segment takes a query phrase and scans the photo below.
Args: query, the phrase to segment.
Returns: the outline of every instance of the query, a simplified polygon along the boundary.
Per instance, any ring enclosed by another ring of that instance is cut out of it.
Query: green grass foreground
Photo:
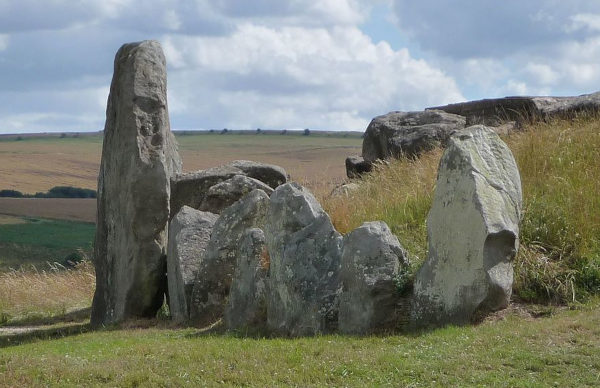
[[[218,386],[271,387],[320,387],[324,386],[349,387],[550,387],[598,387],[600,383],[600,303],[595,301],[575,310],[564,310],[539,318],[530,318],[518,309],[474,327],[451,327],[415,336],[360,337],[329,336],[295,339],[260,339],[239,337],[232,335],[203,334],[193,329],[168,330],[157,328],[94,332],[0,349],[0,386],[89,387],[109,386],[130,387],[206,387]]]

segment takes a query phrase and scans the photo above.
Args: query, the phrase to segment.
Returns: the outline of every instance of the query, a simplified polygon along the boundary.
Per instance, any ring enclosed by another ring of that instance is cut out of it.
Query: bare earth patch
[[[22,216],[69,220],[87,222],[95,222],[96,218],[96,199],[65,199],[35,198],[0,198],[0,211],[1,217],[14,216]],[[0,224],[2,223],[0,217]]]

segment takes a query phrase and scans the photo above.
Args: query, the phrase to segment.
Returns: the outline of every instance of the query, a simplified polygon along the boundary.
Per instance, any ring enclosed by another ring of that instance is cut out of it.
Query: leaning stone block
[[[342,291],[340,299],[339,316],[339,330],[344,333],[353,334],[365,334],[385,331],[394,329],[397,319],[397,306],[399,299],[395,281],[400,268],[408,265],[405,252],[396,237],[383,221],[365,223],[344,237],[341,264],[341,273]]]
[[[266,302],[266,283],[269,266],[269,259],[264,232],[260,229],[254,228],[248,230],[242,239],[237,259],[236,267],[229,295],[225,316],[226,327],[230,329],[264,329],[267,317]]]
[[[268,328],[274,333],[293,336],[310,335],[330,332],[337,329],[339,294],[341,290],[340,279],[341,236],[334,228],[328,216],[311,193],[306,189],[296,183],[288,183],[277,188],[271,196],[265,231],[270,260],[268,287]]]
[[[240,251],[240,242],[250,228],[263,228],[269,204],[269,197],[263,190],[256,189],[226,209],[215,223],[211,237],[204,254],[198,273],[198,277],[193,289],[190,319],[199,325],[213,323],[223,316]]]
[[[167,270],[170,312],[173,320],[179,322],[189,319],[189,308],[192,290],[197,278],[197,274],[214,225],[219,217],[212,213],[200,211],[184,206],[170,222],[169,231],[169,239],[167,259]]]

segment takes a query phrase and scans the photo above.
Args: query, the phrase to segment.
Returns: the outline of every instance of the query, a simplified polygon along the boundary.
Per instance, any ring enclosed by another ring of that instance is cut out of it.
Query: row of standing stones
[[[517,251],[522,199],[519,173],[510,150],[491,129],[479,125],[460,129],[447,138],[433,203],[427,224],[430,253],[415,277],[412,294],[400,294],[395,280],[409,266],[407,253],[384,222],[368,222],[344,236],[336,231],[328,215],[307,189],[289,180],[285,171],[278,167],[241,160],[208,170],[183,174],[175,140],[170,130],[166,94],[166,66],[161,47],[155,40],[123,45],[117,54],[109,98],[98,187],[98,210],[95,258],[97,285],[92,308],[91,324],[98,326],[122,322],[134,317],[154,317],[167,295],[173,320],[207,326],[222,318],[227,329],[256,329],[278,335],[300,336],[334,332],[361,334],[412,328],[416,330],[448,324],[468,324],[476,318],[509,305],[513,273],[511,262]],[[426,114],[445,115],[436,111]]]

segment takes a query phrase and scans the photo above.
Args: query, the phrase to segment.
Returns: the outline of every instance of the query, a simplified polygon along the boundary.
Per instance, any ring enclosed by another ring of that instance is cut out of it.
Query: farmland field
[[[47,262],[58,262],[66,264],[68,258],[72,259],[82,251],[89,256],[91,250],[95,226],[91,223],[24,217],[17,217],[0,215],[0,271],[12,268],[18,268],[24,265],[33,265],[45,267]]]
[[[306,136],[294,133],[284,135],[274,134],[227,134],[191,133],[185,135],[178,135],[179,149],[183,162],[183,171],[188,172],[217,166],[236,159],[243,159],[279,165],[287,170],[294,180],[301,181],[310,186],[315,186],[317,181],[331,184],[344,180],[345,174],[344,160],[347,156],[360,154],[362,141],[358,134],[346,135],[324,135],[316,133]],[[95,189],[97,185],[97,177],[101,154],[102,138],[99,134],[76,136],[70,135],[64,138],[58,136],[13,138],[7,137],[0,138],[0,189],[10,189],[28,193],[45,191],[55,186],[65,185],[91,189]]]
[[[25,216],[30,217],[78,221],[94,223],[96,218],[96,199],[87,199],[73,198],[69,199],[57,198],[0,198],[0,215]]]
[[[348,156],[360,153],[361,141],[358,134],[326,134],[314,133],[309,136],[303,136],[297,133],[278,134],[270,133],[259,135],[253,132],[221,135],[204,132],[178,135],[179,149],[183,162],[183,171],[193,171],[213,167],[238,159],[243,159],[279,165],[285,168],[292,178],[317,191],[327,192],[336,184],[343,181],[345,177],[344,160]],[[56,261],[63,262],[66,257],[79,249],[90,250],[93,233],[93,225],[96,215],[96,199],[0,198],[0,217],[4,216],[4,225],[0,225],[0,269],[11,267],[15,268],[22,264],[37,264]],[[102,137],[98,134],[88,134],[77,136],[70,134],[63,138],[57,135],[43,136],[0,137],[0,190],[11,189],[26,193],[44,192],[55,186],[72,186],[96,190],[102,143]],[[22,233],[20,241],[13,241],[16,231]],[[49,242],[49,236],[57,240]]]

